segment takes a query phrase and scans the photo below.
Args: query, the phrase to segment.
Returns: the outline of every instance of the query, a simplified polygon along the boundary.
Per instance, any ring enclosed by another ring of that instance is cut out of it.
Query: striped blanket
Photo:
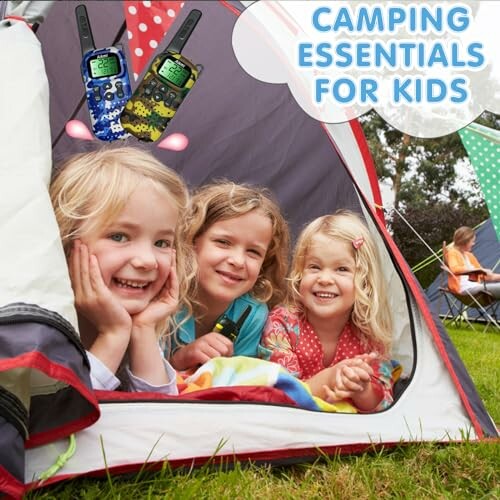
[[[332,404],[312,395],[308,385],[294,377],[280,365],[259,359],[239,356],[229,358],[223,357],[213,358],[199,368],[191,375],[178,379],[179,392],[184,395],[197,391],[219,387],[251,386],[270,387],[283,391],[298,407],[316,411],[330,412],[357,413],[356,408],[347,402],[339,402]]]

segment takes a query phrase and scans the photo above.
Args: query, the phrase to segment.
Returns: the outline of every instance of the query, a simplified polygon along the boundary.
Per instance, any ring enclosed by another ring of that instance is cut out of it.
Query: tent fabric
[[[476,241],[472,251],[478,260],[484,268],[494,269],[500,273],[500,242],[497,237],[494,226],[491,219],[486,219],[476,230]],[[425,292],[431,304],[431,309],[437,314],[444,317],[448,312],[448,307],[445,299],[439,288],[446,285],[447,279],[442,271],[425,291]],[[469,319],[476,319],[479,315],[474,309],[470,309],[467,313]],[[497,307],[495,318],[498,322],[500,319],[500,311]],[[494,311],[489,311],[490,315]]]
[[[3,192],[9,201],[0,207],[13,216],[32,207],[32,200],[39,200],[37,211],[22,219],[29,229],[13,221],[9,227],[13,238],[35,231],[49,231],[36,239],[48,243],[39,246],[38,264],[19,275],[5,268],[15,285],[5,305],[15,308],[18,302],[40,319],[5,325],[6,333],[0,349],[7,362],[18,359],[26,345],[12,346],[11,338],[35,337],[36,359],[51,358],[36,366],[53,392],[40,390],[28,411],[15,413],[24,393],[15,394],[10,407],[1,402],[0,422],[5,424],[0,440],[11,439],[13,447],[24,441],[23,428],[33,429],[29,449],[14,461],[1,457],[4,441],[0,441],[0,492],[40,486],[36,479],[68,448],[67,434],[76,430],[76,451],[45,485],[82,474],[133,471],[148,463],[169,460],[172,465],[200,464],[218,450],[218,457],[276,462],[316,457],[320,448],[327,453],[360,451],[373,445],[434,440],[448,441],[499,436],[444,329],[433,318],[421,289],[373,206],[380,197],[371,161],[357,122],[334,125],[319,124],[300,109],[284,85],[270,85],[254,80],[241,69],[232,52],[231,36],[236,17],[235,2],[192,2],[188,7],[200,9],[204,15],[183,51],[192,62],[204,64],[204,72],[168,127],[165,136],[177,132],[187,135],[190,145],[182,152],[167,151],[129,139],[127,143],[145,148],[181,174],[192,187],[220,177],[267,186],[276,194],[295,235],[309,220],[339,208],[349,208],[364,216],[380,251],[395,325],[393,357],[403,365],[403,375],[393,406],[377,414],[325,414],[292,407],[286,399],[277,402],[269,392],[265,404],[245,401],[246,393],[237,388],[213,392],[200,391],[187,398],[164,398],[118,393],[100,394],[99,420],[93,394],[89,390],[87,362],[79,344],[68,275],[46,192],[50,168],[50,146],[45,135],[50,128],[39,118],[48,111],[42,105],[35,116],[28,104],[22,115],[34,128],[21,140],[2,119],[2,138],[12,138],[13,143],[9,171],[15,182]],[[50,89],[50,123],[53,157],[56,161],[74,152],[92,150],[99,144],[72,139],[63,132],[67,121],[76,118],[90,126],[79,69],[80,53],[74,17],[74,3],[57,1],[38,31],[46,66],[42,67],[31,32],[23,32],[21,40],[30,40],[33,62],[22,66],[34,69],[39,77],[47,72]],[[86,2],[97,46],[109,45],[123,30],[122,2]],[[33,144],[25,139],[38,136],[37,160],[27,161],[38,174],[25,170],[32,182],[22,183],[17,177],[20,153],[29,157]],[[24,257],[23,248],[8,247],[10,260]],[[170,27],[173,34],[187,14],[185,8]],[[59,418],[43,413],[51,404],[62,412]],[[10,51],[0,51],[0,57],[9,58]],[[169,34],[157,50],[165,48]],[[9,105],[5,91],[0,96]],[[47,335],[50,346],[41,342]],[[24,478],[18,475],[24,466]]]
[[[25,482],[25,447],[47,443],[92,424],[100,416],[96,398],[91,390],[88,361],[75,328],[76,322],[73,299],[58,229],[48,195],[48,186],[51,170],[51,149],[48,116],[48,85],[39,42],[24,22],[5,20],[0,23],[0,66],[8,77],[0,79],[0,106],[2,113],[0,128],[2,159],[0,165],[0,232],[2,236],[0,270],[0,492],[19,497]]]
[[[22,1],[5,1],[5,17],[16,17],[24,19],[27,23],[32,24],[43,22],[51,8],[51,7],[54,2],[51,0],[40,2],[41,1],[21,0]]]
[[[420,362],[416,366],[410,384],[392,407],[378,414],[326,414],[278,405],[261,405],[249,403],[233,403],[182,401],[171,398],[167,401],[134,402],[123,400],[113,402],[109,397],[101,403],[102,417],[96,424],[77,434],[77,453],[61,472],[61,479],[89,473],[104,473],[102,449],[99,444],[102,437],[107,469],[115,473],[139,469],[147,459],[150,464],[167,458],[172,466],[184,464],[191,459],[212,456],[215,450],[223,443],[218,456],[232,460],[236,457],[273,462],[280,459],[294,458],[298,461],[318,456],[322,450],[328,453],[366,449],[378,444],[427,441],[461,441],[466,433],[472,440],[478,437],[471,424],[452,381],[440,360],[440,355],[421,319],[415,315],[415,330],[421,333],[415,339]],[[50,445],[29,450],[27,465],[29,474],[34,474],[65,449],[66,441],[59,441]],[[490,422],[490,431],[495,435],[494,425]],[[142,423],[139,429],[136,424],[139,419]]]
[[[175,117],[168,126],[165,135],[182,132],[190,140],[189,146],[181,153],[160,149],[154,145],[143,145],[165,164],[173,168],[184,177],[191,187],[219,178],[227,178],[270,187],[285,210],[295,235],[307,221],[336,208],[350,208],[360,212],[359,204],[344,169],[334,172],[330,166],[342,163],[328,135],[320,132],[321,126],[299,108],[285,86],[265,84],[249,77],[237,63],[231,45],[231,35],[236,15],[219,2],[192,2],[188,6],[201,10],[203,15],[183,52],[192,62],[203,64],[205,70]],[[70,2],[56,2],[46,20],[40,27],[37,34],[41,42],[51,89],[51,128],[53,132],[53,157],[57,161],[71,153],[96,148],[96,144],[72,139],[64,133],[56,140],[68,120],[72,118],[83,96],[83,86],[78,65],[68,63],[82,59],[74,17],[74,5]],[[116,37],[123,23],[123,7],[120,2],[90,2],[87,6],[96,45],[104,46]],[[74,117],[89,125],[88,112],[84,103]],[[174,33],[187,13],[186,7],[168,33]],[[121,40],[128,58],[128,46],[125,33]],[[170,41],[168,34],[156,53]],[[66,71],[61,72],[61,61],[69,61],[64,66]],[[134,139],[129,139],[131,145],[140,144]],[[207,51],[208,45],[213,49],[212,54]]]

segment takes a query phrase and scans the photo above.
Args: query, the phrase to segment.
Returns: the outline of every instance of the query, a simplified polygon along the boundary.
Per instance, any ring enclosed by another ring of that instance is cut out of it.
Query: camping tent
[[[338,125],[320,124],[305,114],[292,99],[286,86],[265,84],[250,77],[240,68],[231,48],[231,33],[242,5],[237,2],[190,2],[189,7],[201,9],[203,16],[183,53],[205,66],[202,76],[165,133],[181,132],[189,138],[189,146],[182,152],[160,150],[153,145],[146,146],[161,160],[182,174],[192,187],[218,177],[269,186],[275,193],[296,234],[305,222],[341,207],[354,210],[364,215],[380,249],[395,322],[393,357],[403,365],[403,378],[398,388],[394,405],[379,414],[326,414],[267,400],[250,401],[244,390],[216,390],[188,398],[159,398],[148,394],[98,393],[100,417],[96,423],[76,433],[76,452],[45,484],[82,474],[138,470],[145,461],[157,462],[168,459],[172,466],[201,463],[215,453],[224,460],[299,461],[327,453],[360,451],[374,445],[433,440],[447,441],[498,435],[495,428],[443,327],[433,320],[421,290],[373,206],[380,201],[376,177],[360,127],[356,121]],[[95,147],[93,143],[71,139],[63,132],[67,121],[74,118],[89,123],[79,71],[80,54],[72,2],[56,2],[38,31],[51,93],[50,116],[54,158]],[[127,48],[122,2],[86,2],[97,45],[105,45],[117,39]],[[36,478],[68,448],[66,437],[27,449],[25,482],[36,487]],[[68,278],[63,276],[52,286],[55,296],[68,296]],[[72,409],[54,402],[61,415],[71,414]],[[175,31],[187,13],[182,11],[170,29]],[[43,296],[40,279],[32,285]],[[2,129],[9,138],[16,134],[6,126]],[[26,108],[24,119],[33,118]],[[30,32],[23,32],[22,37],[29,39]],[[53,224],[50,213],[44,215]],[[38,216],[36,226],[43,225]]]
[[[500,265],[500,245],[491,219],[486,219],[476,230],[476,241],[472,250],[474,254],[484,268],[494,269],[499,273]],[[445,316],[448,312],[447,302],[439,288],[446,285],[446,276],[441,272],[426,290],[426,294],[431,304],[431,310],[440,316]],[[476,319],[478,312],[472,309],[468,311],[468,319]],[[500,311],[496,310],[496,320],[500,320]]]

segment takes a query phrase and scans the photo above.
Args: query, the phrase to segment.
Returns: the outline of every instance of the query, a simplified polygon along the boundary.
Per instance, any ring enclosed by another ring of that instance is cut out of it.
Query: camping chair
[[[468,317],[467,312],[470,310],[476,312],[477,316],[476,321],[484,321],[484,325],[483,334],[492,324],[499,327],[495,320],[498,304],[498,300],[490,293],[486,289],[473,295],[469,293],[461,294],[456,293],[450,290],[447,285],[443,283],[439,288],[445,298],[448,310],[443,319],[444,320],[450,319],[450,323],[460,328],[464,320],[474,331],[476,330]],[[442,276],[446,279],[449,274],[453,274],[447,265],[447,251],[446,242],[443,242],[443,263],[441,267],[443,272]],[[485,274],[483,270],[475,270],[471,271],[467,271],[457,274],[468,275],[471,281],[478,281],[479,276]]]

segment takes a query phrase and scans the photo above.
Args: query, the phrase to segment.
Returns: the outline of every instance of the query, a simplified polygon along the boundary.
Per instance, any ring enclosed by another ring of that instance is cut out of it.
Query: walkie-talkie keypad
[[[168,96],[167,97],[164,102],[167,107],[172,107],[173,104],[176,96],[177,95],[173,92],[169,92]]]
[[[156,57],[132,97],[127,103],[120,117],[123,128],[142,141],[151,142],[158,140],[197,79],[200,70],[178,53],[168,51]],[[167,60],[177,67],[184,68],[186,80],[182,82],[179,77],[169,80],[167,71],[158,71]]]
[[[124,97],[123,86],[121,82],[117,82],[116,85],[116,89],[118,98],[122,98]]]
[[[94,86],[93,89],[93,95],[94,99],[96,102],[100,102],[102,99],[102,97],[100,93],[100,87],[98,86]]]
[[[152,77],[151,79],[144,87],[143,91],[143,95],[148,97],[152,96],[153,100],[156,102],[163,102],[165,106],[170,107],[175,109],[178,107],[178,103],[176,101],[177,94],[168,87],[158,80]]]

